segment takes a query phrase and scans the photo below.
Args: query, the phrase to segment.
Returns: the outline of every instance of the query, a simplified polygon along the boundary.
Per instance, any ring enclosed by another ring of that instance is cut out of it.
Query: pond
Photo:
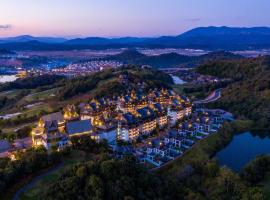
[[[177,76],[171,75],[170,76],[172,77],[174,84],[179,85],[181,85],[185,83],[185,81],[184,81]]]
[[[216,154],[217,159],[219,160],[219,164],[222,166],[227,166],[233,170],[237,172],[240,172],[243,167],[251,161],[257,156],[263,154],[269,154],[270,152],[270,139],[269,137],[261,138],[262,137],[252,135],[250,132],[246,132],[239,135],[234,136],[234,137],[230,144],[222,150]]]
[[[17,79],[16,75],[0,75],[0,83],[12,82],[16,80]]]

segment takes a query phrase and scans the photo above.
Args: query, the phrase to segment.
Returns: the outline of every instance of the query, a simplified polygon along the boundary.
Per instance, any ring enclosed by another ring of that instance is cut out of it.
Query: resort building
[[[191,114],[192,110],[189,100],[179,96],[173,92],[165,89],[159,90],[155,89],[144,95],[142,92],[133,90],[130,93],[109,99],[102,98],[100,99],[92,99],[88,102],[81,103],[78,107],[71,105],[66,106],[63,110],[63,114],[59,112],[44,116],[40,119],[37,127],[33,129],[32,134],[33,145],[43,145],[48,149],[54,146],[60,148],[70,143],[70,138],[77,135],[89,135],[89,137],[98,141],[105,139],[111,144],[116,142],[116,140],[132,141],[143,135],[148,135],[158,128],[163,128],[169,125],[174,125],[178,121]]]
[[[38,125],[34,130],[33,128],[32,135],[33,145],[43,145],[48,149],[52,148],[53,147],[57,148],[65,146],[68,142],[68,139],[66,134],[65,133],[65,122],[64,117],[61,112],[56,112],[58,113],[54,113],[41,117],[41,118],[38,123]]]
[[[93,133],[93,127],[90,121],[91,120],[81,120],[77,121],[72,121],[67,123],[66,126],[66,132],[70,137],[82,135],[87,134],[91,135],[89,134]]]
[[[118,140],[122,140],[127,141],[136,139],[139,136],[140,132],[140,127],[138,123],[138,119],[133,115],[130,113],[126,113],[124,114],[120,114],[118,117],[119,122],[118,123],[117,134]]]

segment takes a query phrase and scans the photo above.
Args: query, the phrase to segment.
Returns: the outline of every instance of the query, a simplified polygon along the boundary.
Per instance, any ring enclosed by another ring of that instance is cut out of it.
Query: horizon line
[[[192,30],[199,28],[212,28],[210,27],[219,28],[245,28],[249,29],[254,28],[270,28],[270,26],[249,26],[251,27],[243,26],[216,26],[210,25],[212,26],[200,26],[189,29],[186,30],[181,33],[177,34],[167,35],[162,35],[142,36],[133,36],[129,35],[117,36],[105,36],[95,35],[91,36],[83,35],[70,35],[72,36],[66,35],[42,35],[26,34],[22,34],[7,36],[0,36],[0,39],[6,39],[19,37],[23,36],[27,36],[41,38],[47,38],[45,37],[52,38],[59,38],[68,40],[72,39],[76,39],[95,38],[104,38],[108,39],[127,38],[150,38],[169,37],[175,37],[185,33]]]

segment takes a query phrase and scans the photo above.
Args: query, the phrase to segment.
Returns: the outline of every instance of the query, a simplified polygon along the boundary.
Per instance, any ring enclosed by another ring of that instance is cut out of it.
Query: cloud
[[[9,24],[0,24],[0,30],[6,30],[11,29],[12,26]]]

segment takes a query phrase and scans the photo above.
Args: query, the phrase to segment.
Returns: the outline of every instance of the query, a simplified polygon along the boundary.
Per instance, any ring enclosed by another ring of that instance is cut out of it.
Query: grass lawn
[[[14,98],[17,94],[18,96],[18,93],[21,91],[19,90],[12,90],[8,91],[0,92],[0,97],[4,97],[4,96],[10,99],[10,98]]]
[[[26,117],[30,117],[35,115],[42,111],[44,111],[48,113],[53,112],[54,109],[52,105],[48,103],[42,103],[42,104],[32,107],[28,109],[26,109],[23,111],[22,112],[23,116],[24,114],[28,116]]]
[[[23,98],[24,101],[28,102],[32,103],[30,102],[37,101],[44,101],[55,97],[55,96],[59,90],[59,88],[55,88],[53,89],[47,90],[40,92],[30,94]]]
[[[45,176],[40,180],[29,190],[22,194],[20,198],[23,200],[32,200],[37,199],[37,197],[42,191],[50,186],[50,184],[54,183],[61,175],[66,170],[71,166],[81,162],[88,161],[92,159],[93,157],[93,155],[85,153],[86,152],[80,151],[74,151],[76,150],[72,151],[71,155],[65,158],[64,165],[63,167]]]

